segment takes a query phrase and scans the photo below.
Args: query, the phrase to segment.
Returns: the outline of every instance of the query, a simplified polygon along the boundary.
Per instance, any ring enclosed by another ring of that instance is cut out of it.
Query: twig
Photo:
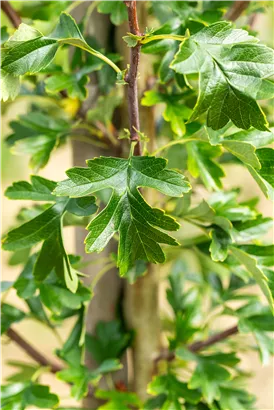
[[[9,328],[6,333],[10,339],[23,349],[27,354],[30,357],[42,366],[49,367],[51,373],[55,373],[61,371],[63,368],[57,364],[53,363],[32,346],[24,339],[14,330],[11,328]]]
[[[215,344],[233,335],[238,333],[238,326],[236,325],[226,330],[216,334],[203,341],[194,342],[194,343],[187,346],[187,349],[194,353],[195,353],[202,350],[207,347]],[[165,350],[161,352],[161,354],[155,359],[155,363],[161,360],[171,361],[175,359],[175,353],[167,350]]]
[[[18,28],[21,23],[21,18],[17,12],[10,4],[8,1],[1,1],[1,8],[6,15],[9,19],[14,27],[17,28]]]
[[[131,141],[136,141],[135,152],[134,150],[135,155],[141,155],[141,149],[140,138],[138,132],[140,128],[139,117],[138,94],[138,84],[137,86],[138,69],[140,57],[140,47],[142,47],[138,44],[130,49],[130,67],[125,79],[128,84],[128,106],[130,129],[130,135]],[[127,7],[128,13],[129,28],[131,33],[135,35],[140,35],[137,13],[137,7],[136,0],[132,0],[130,1],[124,1]]]
[[[235,1],[231,8],[228,10],[224,17],[224,19],[232,21],[236,21],[240,16],[247,8],[249,5],[250,1],[244,0],[246,1]]]

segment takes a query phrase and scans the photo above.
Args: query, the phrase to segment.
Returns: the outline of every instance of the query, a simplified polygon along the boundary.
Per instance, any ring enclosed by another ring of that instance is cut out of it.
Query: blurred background
[[[20,156],[11,154],[4,141],[5,137],[10,134],[9,123],[20,115],[26,113],[32,101],[31,95],[30,98],[18,98],[14,103],[2,104],[2,193],[12,182],[20,180],[28,180],[31,172],[28,166],[28,157],[24,155]],[[250,391],[258,397],[258,410],[274,410],[274,394],[273,390],[274,362],[263,368],[260,362],[256,351],[243,357],[243,369],[254,374],[250,381]],[[271,202],[266,200],[248,171],[242,167],[235,165],[225,166],[226,174],[224,181],[224,189],[227,190],[238,187],[242,187],[241,197],[239,199],[243,201],[256,196],[260,197],[259,210],[266,216],[273,216],[273,210]],[[52,350],[58,347],[58,342],[53,333],[41,324],[29,319],[13,326],[31,343],[38,346],[40,350],[50,357]],[[72,149],[69,143],[59,148],[53,154],[48,165],[40,172],[41,176],[57,181],[65,178],[65,170],[72,166]],[[266,44],[273,46],[274,22],[274,12],[272,7],[267,14],[258,14],[252,28],[258,32],[258,37]],[[2,376],[3,380],[11,374],[13,370],[7,362],[16,360],[25,361],[32,361],[16,345],[3,339],[2,344]],[[16,223],[15,216],[22,207],[28,207],[28,202],[11,201],[2,196],[2,232],[4,233]],[[42,377],[42,382],[51,384],[53,392],[59,393],[64,405],[71,405],[76,404],[69,396],[69,389],[63,382],[55,380],[54,376],[47,375]],[[2,255],[2,281],[13,281],[21,271],[21,266],[11,266],[9,262],[10,254],[5,251]],[[75,233],[73,228],[66,226],[65,235],[65,240],[68,253],[74,253]],[[25,307],[17,297],[15,291],[11,289],[5,301],[25,310]],[[65,340],[71,327],[70,321],[66,321],[65,326],[59,332],[63,340]],[[37,28],[43,31],[48,31],[48,23],[37,18],[36,22]],[[163,281],[163,289],[160,293],[160,302],[164,312],[167,308],[164,301],[165,297],[164,289],[166,285]],[[1,23],[9,27],[10,23],[1,12]],[[80,5],[76,11],[81,14],[85,12],[85,5]],[[85,153],[87,158],[93,157],[92,148],[88,148],[90,151]],[[12,2],[15,8],[20,9],[22,2]],[[265,239],[270,242],[273,237],[273,232]],[[159,274],[164,276],[164,271],[160,272],[161,268],[159,266]],[[33,1],[33,7],[38,2]]]

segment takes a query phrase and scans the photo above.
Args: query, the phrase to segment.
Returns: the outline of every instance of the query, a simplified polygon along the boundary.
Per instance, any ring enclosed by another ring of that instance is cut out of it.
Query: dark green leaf
[[[82,73],[71,74],[59,73],[50,77],[45,80],[46,88],[46,92],[55,94],[63,90],[66,90],[69,97],[74,98],[78,98],[81,100],[87,99],[87,91],[86,86],[89,80],[87,76],[80,74]]]
[[[225,175],[223,170],[219,164],[213,159],[221,154],[221,150],[217,147],[212,147],[207,143],[199,142],[190,142],[187,144],[188,158],[188,169],[192,176],[196,178],[200,176],[207,189],[212,190],[218,190],[222,187],[221,178]]]
[[[95,335],[90,334],[86,335],[86,347],[89,352],[95,360],[99,363],[101,363],[108,359],[120,357],[123,352],[128,346],[130,342],[131,338],[130,334],[123,332],[120,323],[117,321],[112,321],[110,322],[99,322],[96,327]]]
[[[8,187],[5,192],[5,196],[10,199],[22,200],[43,201],[56,201],[56,197],[52,193],[56,186],[55,182],[44,178],[39,176],[31,176],[31,183],[24,181],[14,182],[12,186]]]
[[[183,42],[171,65],[176,72],[183,74],[200,73],[200,84],[199,97],[191,117],[192,121],[207,111],[207,125],[215,130],[224,127],[230,119],[239,128],[248,129],[252,126],[262,131],[267,131],[268,124],[265,116],[256,101],[260,96],[260,91],[265,85],[265,79],[273,74],[273,50],[263,45],[257,43],[256,39],[243,30],[233,29],[230,23],[224,22],[217,22],[203,29]]]
[[[100,13],[109,14],[110,14],[110,19],[112,23],[116,25],[120,25],[122,23],[127,20],[128,16],[127,15],[127,9],[123,1],[121,0],[119,1],[110,1],[112,2],[106,1],[100,1],[97,7],[97,9]]]
[[[259,160],[261,165],[261,169],[256,170],[250,166],[248,168],[251,174],[254,178],[258,184],[265,196],[270,199],[274,201],[274,190],[273,192],[274,184],[274,176],[273,172],[274,164],[274,150],[270,148],[262,148],[257,150],[256,149],[256,154]]]
[[[2,303],[1,308],[1,334],[2,334],[7,331],[12,324],[21,321],[26,316],[25,313],[15,307],[5,303]]]
[[[120,237],[117,263],[120,268],[120,275],[124,275],[133,267],[136,260],[145,260],[156,263],[162,263],[165,258],[159,243],[165,243],[171,245],[178,244],[173,238],[153,227],[160,227],[167,230],[175,230],[179,227],[174,219],[164,214],[164,212],[156,208],[151,208],[144,200],[138,190],[139,186],[144,186],[156,189],[166,195],[181,196],[184,192],[188,192],[190,188],[182,175],[174,171],[166,169],[166,161],[160,158],[150,157],[132,157],[128,160],[116,158],[99,157],[88,161],[88,168],[72,168],[66,172],[70,179],[60,183],[54,192],[58,195],[68,195],[72,197],[80,197],[112,186],[113,194],[107,206],[88,226],[90,232],[86,240],[86,252],[102,251],[115,232],[119,231]]]

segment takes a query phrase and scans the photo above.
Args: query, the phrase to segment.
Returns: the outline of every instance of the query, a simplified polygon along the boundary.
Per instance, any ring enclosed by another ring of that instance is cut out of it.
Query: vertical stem
[[[145,276],[139,278],[134,285],[127,284],[125,293],[124,310],[128,327],[134,329],[135,336],[132,350],[133,356],[133,388],[140,398],[144,401],[147,397],[147,385],[152,379],[154,368],[154,359],[159,349],[159,327],[160,329],[158,310],[158,269],[156,265],[149,264]],[[137,82],[140,59],[140,47],[138,44],[130,50],[130,68],[126,80],[128,83],[128,106],[131,140],[137,142],[135,149],[135,155],[142,155],[139,137],[137,130],[139,130],[139,117],[138,94]],[[136,1],[126,1],[125,3],[128,9],[128,15],[130,32],[137,35],[140,34],[137,13],[137,6]],[[144,123],[142,127],[149,132],[151,139],[150,143],[153,143],[153,137],[155,125],[153,121],[154,116],[151,111],[146,111],[143,120]],[[138,3],[138,10],[144,11],[145,2]],[[152,195],[151,191],[146,195]],[[155,197],[149,199],[154,201]],[[148,121],[147,116],[151,116]]]
[[[21,18],[19,14],[17,12],[11,5],[8,1],[1,1],[1,8],[6,15],[9,19],[14,27],[17,28],[21,23]]]
[[[137,130],[138,132],[140,128],[139,117],[138,94],[138,83],[137,79],[138,75],[138,70],[140,58],[140,48],[141,46],[137,44],[136,46],[131,48],[130,53],[130,66],[129,71],[125,79],[128,84],[128,108],[130,128],[130,135],[131,141],[137,141],[134,151],[135,155],[141,155],[141,147],[140,140]],[[131,33],[136,35],[140,35],[139,29],[137,13],[137,7],[136,0],[129,1],[124,1],[127,7],[128,13],[129,28]]]

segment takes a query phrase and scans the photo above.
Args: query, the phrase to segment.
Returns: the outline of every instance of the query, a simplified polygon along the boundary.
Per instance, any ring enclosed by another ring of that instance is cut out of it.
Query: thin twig
[[[139,117],[138,94],[138,86],[137,82],[139,62],[140,58],[140,47],[142,47],[138,44],[130,49],[130,67],[125,79],[128,84],[128,106],[130,129],[130,137],[132,142],[135,141],[137,142],[134,153],[137,155],[141,155],[141,149],[140,138],[138,132],[140,128]],[[135,35],[140,35],[137,13],[137,7],[136,0],[132,0],[130,1],[124,1],[127,7],[128,13],[129,28],[131,33]]]
[[[245,0],[243,1],[235,1],[231,8],[228,10],[224,17],[224,19],[232,21],[236,21],[247,8],[249,5],[250,1]]]
[[[194,343],[187,346],[187,349],[194,353],[198,352],[202,350],[207,347],[211,346],[217,343],[222,341],[231,336],[238,333],[238,329],[237,325],[226,330],[216,334],[203,341],[194,342]],[[175,353],[167,350],[165,350],[161,352],[161,354],[155,359],[155,363],[161,360],[171,361],[175,359]]]
[[[63,368],[57,364],[52,362],[32,346],[24,339],[14,330],[11,328],[9,328],[6,333],[8,337],[22,349],[26,352],[29,357],[30,357],[42,366],[47,367],[49,367],[51,373],[56,373],[62,370]]]
[[[17,12],[10,4],[8,1],[1,1],[1,8],[6,15],[9,19],[14,27],[17,28],[18,28],[21,23],[21,18],[19,14]]]

